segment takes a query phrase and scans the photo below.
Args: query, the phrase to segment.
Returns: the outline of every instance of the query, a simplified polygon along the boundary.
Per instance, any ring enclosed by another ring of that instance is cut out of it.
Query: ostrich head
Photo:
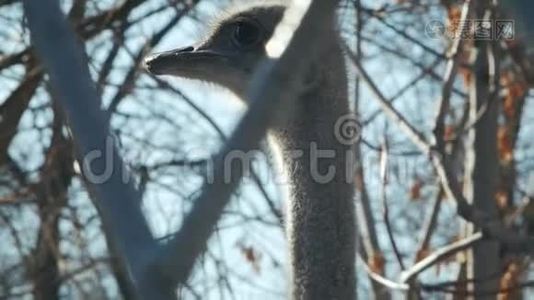
[[[144,62],[147,70],[154,75],[170,75],[206,81],[222,85],[239,94],[244,94],[257,63],[265,57],[265,45],[272,35],[284,12],[285,6],[279,1],[264,1],[245,4],[245,7],[218,22],[210,35],[203,41],[196,45],[154,54],[147,57]]]

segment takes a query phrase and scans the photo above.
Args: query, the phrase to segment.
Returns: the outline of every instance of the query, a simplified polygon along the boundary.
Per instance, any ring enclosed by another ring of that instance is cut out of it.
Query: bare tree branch
[[[0,164],[3,164],[7,162],[8,149],[14,136],[16,135],[20,120],[35,92],[43,76],[43,74],[40,68],[31,63],[27,69],[27,73],[24,79],[5,101],[0,107]]]
[[[404,263],[396,242],[390,220],[389,211],[389,207],[387,201],[388,170],[388,147],[386,139],[383,143],[382,149],[380,157],[381,171],[381,196],[383,211],[383,216],[387,234],[398,264],[401,270],[405,270],[405,265]]]
[[[443,259],[458,252],[466,249],[472,246],[476,242],[483,238],[483,235],[480,231],[464,239],[460,240],[448,245],[441,248],[435,251],[424,259],[420,261],[408,269],[402,272],[400,276],[400,281],[404,283],[408,282],[424,271],[430,267],[434,265]]]
[[[24,7],[28,20],[33,44],[38,52],[54,86],[71,128],[78,148],[80,161],[85,162],[86,155],[92,152],[109,157],[95,161],[88,171],[101,175],[111,165],[112,171],[108,178],[99,184],[92,183],[90,174],[85,173],[91,186],[90,191],[95,195],[106,233],[111,235],[115,244],[111,246],[124,265],[128,265],[130,271],[141,286],[141,291],[146,297],[169,298],[169,291],[165,289],[146,288],[152,284],[159,285],[164,284],[150,278],[146,273],[145,262],[157,247],[139,206],[140,196],[131,183],[126,183],[121,176],[128,172],[108,132],[105,118],[98,106],[98,94],[89,74],[89,70],[83,59],[83,55],[76,41],[76,37],[68,25],[55,0],[36,1],[24,1]]]

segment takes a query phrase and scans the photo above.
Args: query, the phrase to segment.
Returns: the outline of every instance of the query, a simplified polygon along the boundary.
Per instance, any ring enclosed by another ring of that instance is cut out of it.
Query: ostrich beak
[[[144,63],[145,69],[150,73],[156,75],[171,75],[189,77],[195,78],[204,75],[205,70],[208,69],[210,64],[212,65],[225,59],[225,56],[219,53],[212,51],[189,46],[184,48],[180,48],[168,51],[153,54],[145,58]]]

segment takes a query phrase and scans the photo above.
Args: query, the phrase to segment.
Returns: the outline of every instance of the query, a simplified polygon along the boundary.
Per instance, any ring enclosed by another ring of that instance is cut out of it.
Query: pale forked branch
[[[409,282],[413,278],[430,267],[434,265],[443,259],[458,252],[466,249],[472,246],[476,242],[483,238],[483,234],[479,232],[468,237],[455,242],[441,248],[435,251],[430,255],[425,258],[412,266],[408,270],[401,272],[400,278],[400,282],[405,283]]]
[[[437,250],[416,264],[402,272],[398,281],[389,279],[373,271],[365,262],[365,261],[361,255],[360,256],[367,272],[374,281],[392,290],[408,291],[411,289],[409,282],[424,271],[438,263],[443,259],[470,247],[475,243],[483,238],[483,234],[479,232],[468,237],[445,246]],[[420,286],[424,289],[425,285]]]

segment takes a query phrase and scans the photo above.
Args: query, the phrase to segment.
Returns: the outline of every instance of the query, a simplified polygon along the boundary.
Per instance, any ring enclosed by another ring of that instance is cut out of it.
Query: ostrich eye
[[[237,22],[234,30],[233,37],[234,42],[237,46],[241,47],[245,47],[252,46],[258,43],[261,39],[261,30],[258,25],[250,22],[246,22],[240,21],[242,22]]]

